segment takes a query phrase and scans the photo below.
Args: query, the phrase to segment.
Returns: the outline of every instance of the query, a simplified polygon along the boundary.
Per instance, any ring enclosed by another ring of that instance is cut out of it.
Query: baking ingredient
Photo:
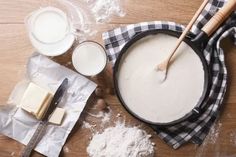
[[[60,125],[62,122],[63,118],[65,114],[65,109],[61,108],[60,108],[57,107],[53,112],[51,117],[49,118],[49,122],[55,124]]]
[[[97,126],[95,125],[97,124],[91,124],[85,121],[83,121],[82,129],[83,128],[94,130],[92,129]]]
[[[230,135],[229,139],[230,137],[230,141],[233,146],[236,146],[236,133],[234,129],[233,131],[231,131]]]
[[[90,42],[84,42],[77,47],[75,49],[72,56],[72,61],[75,68],[78,72],[84,75],[88,76],[92,76],[96,75],[102,71],[105,67],[106,66],[107,58],[105,51],[102,46],[94,42]]]
[[[52,94],[48,91],[44,89],[33,83],[30,83],[27,88],[22,98],[20,105],[21,108],[35,116],[37,119],[41,119],[42,117],[42,116],[47,109],[50,103],[52,98]]]
[[[101,111],[106,109],[107,108],[107,104],[104,99],[98,99],[95,105],[95,108]]]
[[[219,120],[215,120],[217,121],[212,125],[208,134],[205,139],[201,145],[196,145],[197,149],[195,156],[196,157],[204,157],[208,156],[209,150],[210,148],[212,151],[212,156],[217,157],[221,157],[221,156],[225,157],[228,155],[224,154],[224,151],[222,151],[221,146],[222,142],[221,144],[220,136],[222,136],[222,134],[221,134],[223,130],[222,128],[222,124]],[[228,134],[224,135],[224,140],[227,140],[229,134],[230,137],[230,134],[226,133]],[[231,156],[232,157],[235,155]],[[229,155],[228,157],[230,157]]]
[[[87,112],[87,114],[91,116],[96,118],[100,118],[101,120],[101,126],[103,126],[109,122],[110,122],[112,114],[112,110],[111,110],[110,106],[107,106],[105,109],[100,111],[96,114],[91,113]]]
[[[107,107],[108,110],[107,111],[103,111],[102,114],[103,115],[102,118],[101,126],[103,126],[109,122],[111,121],[112,113],[111,108],[109,107]],[[101,112],[100,113],[101,115]]]
[[[151,141],[150,140],[151,135],[148,135],[145,131],[140,129],[136,127],[126,127],[124,123],[117,122],[116,126],[108,128],[105,129],[104,132],[95,134],[90,142],[90,143],[87,148],[88,155],[91,157],[149,157],[154,156],[154,148]]]
[[[31,22],[31,30],[35,38],[42,42],[47,43],[52,43],[57,42],[63,39],[66,35],[68,33],[69,27],[68,21],[66,15],[60,10],[56,8],[51,7],[47,7],[47,8],[40,11],[34,15],[34,17]]]
[[[41,140],[37,145],[35,149],[41,154],[45,156],[58,157],[65,142],[68,136],[79,119],[80,115],[84,108],[89,97],[94,91],[96,87],[95,83],[91,81],[71,70],[53,61],[48,57],[35,53],[28,60],[26,69],[27,71],[22,79],[30,80],[41,87],[43,87],[48,90],[54,92],[57,90],[60,84],[65,77],[70,80],[68,87],[65,94],[61,99],[61,103],[59,103],[57,107],[61,107],[65,109],[67,114],[64,117],[63,122],[61,126],[51,125],[48,126],[43,138]],[[39,124],[34,118],[20,108],[17,109],[15,106],[10,106],[5,109],[0,109],[0,131],[2,135],[8,136],[21,143],[27,144],[27,141],[32,137],[33,133]],[[20,88],[15,89],[14,93],[22,92],[22,86],[18,87]],[[19,151],[16,155],[19,156]],[[12,98],[16,98],[13,95]],[[15,104],[19,106],[21,104]],[[14,102],[16,100],[11,100]]]
[[[115,16],[117,16],[121,17],[125,16],[125,13],[122,7],[122,1],[118,0],[80,0],[82,1],[74,0],[59,0],[57,1],[67,8],[68,16],[72,24],[74,29],[77,30],[76,33],[77,40],[81,41],[80,42],[88,40],[88,38],[94,36],[98,31],[98,23],[104,23],[109,21],[110,20]],[[90,24],[93,23],[92,25]]]
[[[113,15],[117,15],[122,17],[126,15],[125,14],[121,8],[120,1],[118,0],[86,0],[87,2],[91,4],[90,7],[93,14],[97,22],[101,22],[108,21],[110,16]]]
[[[74,30],[70,21],[67,17],[66,13],[59,9],[54,7],[44,7],[46,8],[41,8],[31,13],[26,19],[26,23],[28,30],[29,37],[32,44],[38,52],[44,55],[49,56],[58,56],[64,53],[69,49],[70,49],[75,39]]]
[[[204,90],[204,71],[202,63],[198,55],[193,51],[194,50],[183,41],[173,58],[174,61],[169,68],[168,72],[168,76],[164,82],[160,82],[157,76],[158,74],[155,69],[157,63],[163,61],[169,54],[173,45],[175,45],[177,38],[163,33],[159,33],[156,35],[150,35],[141,39],[129,48],[126,54],[122,58],[118,74],[118,85],[120,93],[129,110],[145,120],[157,123],[164,123],[171,122],[180,118],[181,118],[191,111],[197,104]]]
[[[38,114],[35,115],[37,119],[42,119],[42,118],[47,110],[50,104],[53,97],[51,93],[48,98],[45,99],[45,101],[42,106]]]

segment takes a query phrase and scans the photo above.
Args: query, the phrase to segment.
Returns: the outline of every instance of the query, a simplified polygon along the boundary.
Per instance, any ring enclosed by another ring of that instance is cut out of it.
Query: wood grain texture
[[[215,128],[219,128],[218,136],[210,136],[202,146],[198,147],[192,144],[188,144],[175,151],[160,140],[151,128],[134,118],[126,112],[117,99],[115,95],[109,93],[104,96],[113,112],[111,122],[106,126],[112,126],[117,119],[117,113],[121,113],[121,118],[126,120],[127,125],[139,125],[149,133],[153,135],[152,141],[156,143],[156,152],[155,156],[160,157],[207,157],[236,157],[236,67],[236,50],[231,41],[225,40],[222,45],[226,53],[226,62],[228,69],[229,76],[228,91],[225,99],[223,112]],[[0,97],[0,105],[4,104],[10,92],[14,86],[24,75],[27,58],[31,55],[34,50],[29,41],[24,24],[24,18],[28,13],[41,6],[45,6],[49,4],[54,5],[58,5],[54,0],[0,0],[0,55],[0,72],[2,77],[0,79],[1,92]],[[102,43],[101,37],[101,33],[107,30],[126,24],[144,21],[159,20],[169,20],[184,24],[188,23],[194,13],[203,0],[123,0],[123,6],[127,14],[124,18],[114,17],[109,23],[96,25],[92,23],[89,24],[99,31],[92,39]],[[81,128],[82,121],[85,120],[93,124],[97,124],[97,130],[101,129],[99,127],[101,120],[90,116],[84,112],[69,137],[62,151],[60,156],[67,157],[87,157],[86,148],[92,133],[87,129]],[[23,145],[0,134],[0,157],[4,157],[19,156],[24,147]],[[111,88],[111,78],[105,72],[96,79],[92,79],[104,88]],[[60,63],[64,64],[70,61],[70,52],[66,55],[54,59]],[[88,103],[85,111],[93,112],[89,109],[95,104],[92,97]],[[35,152],[33,157],[38,157],[43,156]],[[67,67],[74,69],[71,65]]]
[[[158,20],[162,20],[175,21],[179,23],[186,24],[190,20],[197,9],[200,5],[202,1],[200,0],[190,0],[192,1],[186,0],[122,0],[122,5],[126,13],[126,17],[124,18],[115,17],[109,22],[118,24],[123,23],[135,23],[145,21]],[[0,23],[23,23],[26,15],[30,12],[42,6],[52,5],[53,6],[62,6],[55,0],[13,0],[7,1],[1,0],[0,3]],[[82,0],[77,0],[79,1],[73,0],[77,2]]]

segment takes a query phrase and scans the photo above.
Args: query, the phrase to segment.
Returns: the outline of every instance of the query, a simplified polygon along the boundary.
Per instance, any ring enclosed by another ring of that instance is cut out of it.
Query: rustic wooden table
[[[161,141],[148,126],[140,122],[127,113],[120,104],[115,95],[111,93],[105,95],[105,98],[112,110],[112,119],[108,125],[112,125],[117,120],[116,115],[121,112],[121,118],[125,120],[128,125],[139,125],[149,133],[153,135],[152,141],[156,143],[156,152],[155,156],[166,157],[188,157],[192,156],[199,157],[208,157],[212,156],[217,157],[236,157],[236,69],[234,66],[236,63],[236,50],[231,41],[225,40],[222,45],[225,51],[229,76],[228,89],[224,104],[224,110],[220,118],[204,143],[199,147],[193,144],[188,144],[177,150],[174,150]],[[24,18],[27,14],[41,6],[56,5],[56,2],[52,0],[0,0],[0,60],[0,72],[1,76],[0,81],[1,92],[0,97],[0,104],[4,104],[10,92],[14,86],[22,77],[27,59],[34,50],[29,41],[24,23]],[[101,37],[101,33],[109,29],[122,25],[144,21],[161,20],[165,20],[174,21],[186,25],[203,0],[124,0],[123,4],[126,14],[123,18],[114,17],[109,23],[96,25],[92,23],[89,24],[99,31],[92,39],[102,43]],[[85,120],[93,124],[99,125],[102,120],[89,116],[85,111],[70,135],[62,151],[60,156],[75,157],[87,157],[86,148],[92,133],[87,129],[81,127],[81,121]],[[21,144],[0,134],[0,157],[19,156],[24,146]],[[111,88],[111,78],[107,73],[103,73],[96,81],[105,89]],[[65,56],[56,58],[57,61],[64,64],[70,60],[70,53]],[[87,106],[87,112],[94,102],[90,100]],[[35,152],[33,156],[42,156]]]

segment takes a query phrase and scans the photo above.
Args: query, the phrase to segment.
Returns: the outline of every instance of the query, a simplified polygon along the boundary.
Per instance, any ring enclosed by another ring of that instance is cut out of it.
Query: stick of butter
[[[37,119],[41,119],[44,114],[48,108],[49,105],[52,99],[53,95],[48,91],[44,89],[33,83],[30,83],[25,92],[22,99],[20,104],[21,108],[35,116]]]

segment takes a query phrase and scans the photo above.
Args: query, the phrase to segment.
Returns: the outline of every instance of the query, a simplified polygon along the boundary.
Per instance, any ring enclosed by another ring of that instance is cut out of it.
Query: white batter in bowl
[[[169,68],[167,77],[164,82],[160,82],[158,78],[158,73],[155,69],[160,62],[167,58],[169,54],[175,45],[177,38],[163,33],[159,33],[156,35],[150,35],[143,38],[134,43],[123,56],[119,65],[117,77],[117,81],[120,95],[122,98],[127,108],[143,120],[154,123],[169,123],[177,120],[183,117],[194,109],[202,95],[204,90],[204,68],[201,60],[194,50],[190,46],[183,42],[178,50],[172,60],[173,62]]]

